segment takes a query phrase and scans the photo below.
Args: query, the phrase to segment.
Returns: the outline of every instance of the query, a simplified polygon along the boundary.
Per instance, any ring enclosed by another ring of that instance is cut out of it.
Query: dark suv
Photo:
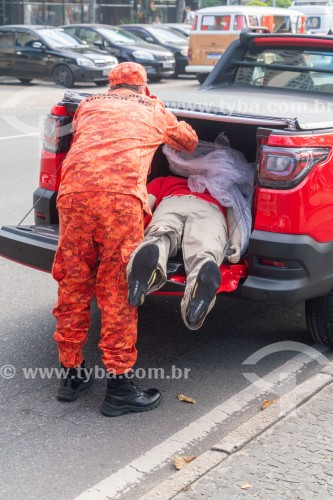
[[[59,29],[42,26],[29,26],[12,25],[0,27],[0,76],[16,77],[23,83],[28,83],[33,79],[40,79],[53,80],[55,84],[70,88],[77,82],[93,82],[99,85],[107,82],[109,70],[119,62],[115,56],[102,53],[97,49],[92,49],[83,44],[76,38]]]
[[[146,42],[160,45],[161,46],[172,51],[176,61],[176,67],[174,76],[178,76],[180,74],[187,74],[184,69],[188,64],[188,52],[189,42],[181,35],[179,35],[169,29],[159,25],[133,24],[129,24],[127,25],[123,25],[123,28],[132,33]]]
[[[169,77],[173,75],[175,70],[175,59],[172,52],[166,48],[153,44],[145,42],[140,38],[118,27],[114,27],[109,25],[95,24],[76,24],[61,27],[65,32],[74,35],[82,41],[116,56],[119,62],[131,61],[139,63],[145,67],[150,81],[158,81],[165,77]]]

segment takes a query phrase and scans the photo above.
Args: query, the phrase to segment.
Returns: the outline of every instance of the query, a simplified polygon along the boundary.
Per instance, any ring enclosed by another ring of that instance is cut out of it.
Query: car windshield
[[[245,55],[243,59],[238,61],[234,60],[233,64],[236,69],[234,76],[234,83],[237,84],[264,87],[285,88],[310,92],[312,91],[333,93],[333,51],[328,51],[316,50],[305,48],[298,49],[276,48],[271,48],[258,51],[248,51]]]
[[[54,49],[58,48],[62,48],[85,47],[85,45],[80,43],[78,39],[70,34],[66,33],[59,29],[42,29],[37,32],[49,46]]]
[[[179,36],[183,39],[187,40],[188,42],[188,34],[184,33],[186,32],[181,31],[176,28],[169,26],[162,29],[166,29],[174,33],[178,36]]]
[[[180,34],[178,33],[185,35],[187,38],[190,34],[191,29],[191,25],[186,25],[179,23],[175,23],[177,24],[169,24],[163,25],[163,28],[171,28],[172,30],[176,30],[176,34]]]
[[[100,30],[99,28],[99,33],[106,37],[108,40],[116,44],[133,45],[137,44],[138,42],[142,43],[142,39],[138,37],[133,34],[126,31],[122,29],[113,29],[101,28]]]
[[[179,43],[184,44],[184,39],[181,35],[177,35],[177,34],[168,29],[160,28],[151,28],[149,27],[148,31],[161,43]]]

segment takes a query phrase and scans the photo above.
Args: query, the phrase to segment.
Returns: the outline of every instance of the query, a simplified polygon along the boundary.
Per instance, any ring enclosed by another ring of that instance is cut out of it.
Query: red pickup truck
[[[212,141],[223,131],[227,134],[232,147],[243,152],[248,161],[256,163],[256,178],[252,205],[253,227],[247,252],[242,261],[239,284],[232,295],[261,301],[282,302],[305,300],[307,325],[314,340],[333,347],[333,43],[333,36],[265,34],[243,31],[238,40],[231,44],[199,91],[177,92],[173,98],[169,93],[164,100],[168,108],[195,128],[200,139]],[[56,207],[56,197],[61,175],[61,165],[71,144],[71,119],[80,101],[85,95],[66,92],[63,100],[53,107],[45,122],[39,184],[34,194],[35,225],[3,226],[0,232],[0,255],[40,270],[50,272],[58,237],[58,217]],[[179,256],[169,261],[168,280],[162,292],[170,294],[183,292],[185,276],[182,260]],[[160,148],[153,159],[151,178],[168,174],[168,164]]]

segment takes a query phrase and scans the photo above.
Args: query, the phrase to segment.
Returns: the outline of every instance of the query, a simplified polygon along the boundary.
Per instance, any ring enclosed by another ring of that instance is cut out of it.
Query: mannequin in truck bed
[[[156,207],[151,221],[145,232],[145,238],[132,255],[127,268],[129,291],[129,301],[131,305],[137,306],[142,304],[147,294],[157,290],[163,286],[166,280],[166,271],[168,258],[177,254],[178,250],[182,248],[187,279],[185,291],[181,306],[182,317],[187,327],[192,330],[200,328],[215,302],[216,293],[220,286],[221,278],[219,267],[222,263],[226,250],[228,237],[230,233],[232,255],[228,257],[229,263],[237,263],[240,258],[240,236],[232,208],[225,209],[207,190],[201,193],[190,191],[187,178],[170,176],[153,179],[147,186],[149,203],[151,210]]]

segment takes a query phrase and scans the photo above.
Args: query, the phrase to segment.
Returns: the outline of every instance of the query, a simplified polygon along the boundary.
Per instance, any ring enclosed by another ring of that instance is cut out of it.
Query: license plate
[[[221,57],[221,53],[209,53],[208,55],[207,53],[207,58],[210,59],[219,59]]]
[[[173,67],[173,63],[171,62],[163,62],[163,68],[171,68]]]

